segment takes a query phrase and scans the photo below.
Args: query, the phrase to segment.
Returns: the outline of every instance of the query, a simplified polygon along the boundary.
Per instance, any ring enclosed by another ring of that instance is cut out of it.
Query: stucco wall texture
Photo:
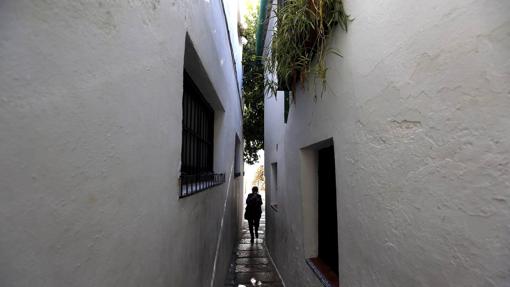
[[[242,178],[231,178],[236,133],[242,138],[240,101],[222,6],[220,1],[114,1],[0,0],[0,286],[10,287],[19,286],[209,286],[216,257],[215,281],[223,283],[234,242],[237,237],[242,197]],[[227,183],[184,199],[178,200],[178,179],[180,170],[183,69],[186,31],[193,42],[224,109],[216,129],[215,172],[226,173]],[[219,235],[223,215],[223,229]]]
[[[270,163],[278,162],[278,198],[274,199],[279,205],[278,213],[267,207],[267,244],[287,286],[321,286],[305,263],[303,212],[310,203],[302,202],[301,170],[302,148],[333,137],[335,154],[338,216],[339,278],[342,287],[375,286],[510,287],[510,2],[505,0],[483,1],[400,1],[343,0],[347,11],[354,19],[347,32],[337,30],[329,43],[341,51],[343,58],[328,57],[328,91],[314,101],[311,80],[298,90],[290,111],[288,124],[283,124],[283,98],[266,98],[265,157],[266,177],[270,176]],[[266,193],[271,197],[271,186]]]

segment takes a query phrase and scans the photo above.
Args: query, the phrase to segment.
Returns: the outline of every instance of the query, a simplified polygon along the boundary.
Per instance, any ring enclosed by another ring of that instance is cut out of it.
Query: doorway
[[[318,258],[324,263],[338,276],[338,237],[336,189],[334,149],[332,145],[318,150]]]
[[[301,186],[303,202],[303,210],[304,244],[305,260],[307,264],[324,286],[339,287],[338,229],[337,220],[337,205],[336,182],[335,160],[334,151],[334,142],[331,138],[301,148]]]

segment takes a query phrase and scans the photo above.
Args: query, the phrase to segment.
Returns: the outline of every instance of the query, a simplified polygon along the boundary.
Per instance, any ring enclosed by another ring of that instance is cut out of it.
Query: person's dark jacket
[[[246,201],[246,216],[245,214],[246,219],[260,219],[262,212],[261,205],[262,207],[262,199],[260,195],[258,194],[250,193],[247,198]]]

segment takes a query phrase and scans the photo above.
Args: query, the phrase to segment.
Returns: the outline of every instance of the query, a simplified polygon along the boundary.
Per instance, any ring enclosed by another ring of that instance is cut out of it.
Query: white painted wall
[[[239,25],[241,18],[241,11],[240,2],[245,0],[218,0],[223,3],[226,14],[230,39],[232,46],[235,64],[236,68],[236,72],[237,78],[239,83],[242,83],[243,74],[242,67],[242,45],[240,36],[239,31]],[[241,88],[241,85],[238,86]],[[241,96],[241,89],[240,94]]]
[[[321,286],[305,263],[303,206],[301,173],[303,160],[301,148],[332,137],[334,141],[336,169],[340,273],[341,286],[452,286],[510,286],[510,2],[505,0],[483,1],[366,1],[344,0],[345,7],[355,20],[350,25],[348,34],[338,30],[331,40],[332,47],[339,48],[344,58],[329,58],[328,92],[314,103],[312,90],[299,90],[290,111],[288,125],[283,124],[283,100],[266,99],[265,126],[265,156],[266,176],[271,162],[278,161],[280,199],[278,213],[267,209],[267,244],[287,286]]]
[[[0,286],[210,286],[216,256],[216,285],[223,284],[242,209],[242,177],[229,181],[234,155],[235,132],[242,138],[240,102],[222,7],[220,1],[61,1],[11,0],[0,3]],[[225,184],[184,199],[178,199],[178,179],[180,171],[183,63],[186,31],[192,40],[225,111],[216,131],[215,168],[228,176]]]

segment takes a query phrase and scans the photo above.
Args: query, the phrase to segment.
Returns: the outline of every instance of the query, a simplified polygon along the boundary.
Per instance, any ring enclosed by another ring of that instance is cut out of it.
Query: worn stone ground
[[[274,266],[269,258],[264,242],[265,228],[265,216],[263,215],[260,222],[259,231],[259,237],[252,245],[250,242],[250,235],[246,219],[243,224],[242,236],[240,241],[232,256],[229,272],[225,283],[225,287],[244,287],[254,286],[269,287],[282,287],[284,286],[279,277]]]

